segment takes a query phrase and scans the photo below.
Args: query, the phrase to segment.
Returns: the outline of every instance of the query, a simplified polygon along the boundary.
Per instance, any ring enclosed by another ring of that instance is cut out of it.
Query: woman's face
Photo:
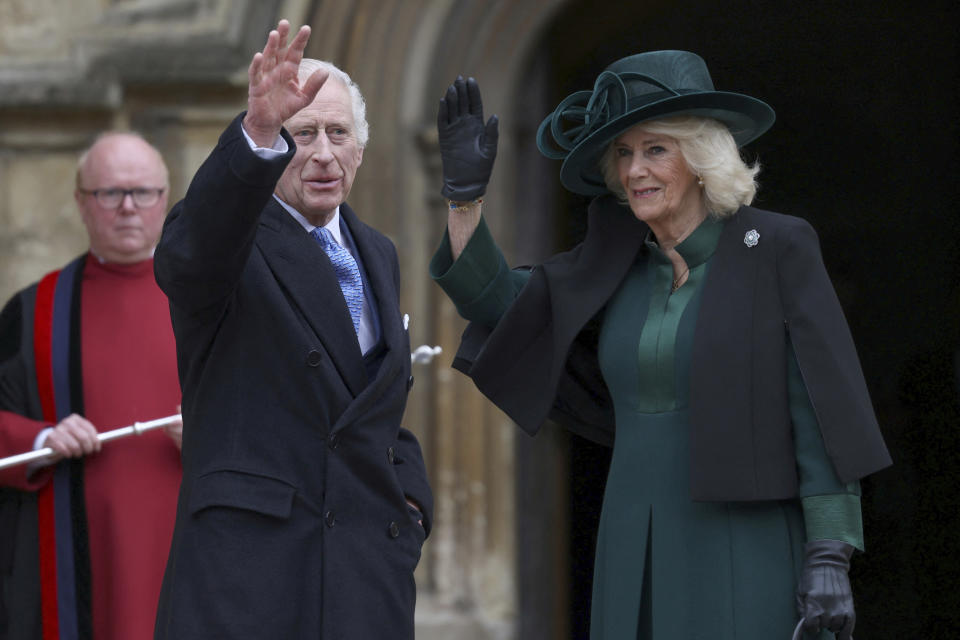
[[[682,155],[677,141],[669,136],[648,132],[642,124],[632,127],[613,141],[613,150],[619,181],[625,192],[630,207],[637,218],[653,226],[701,215],[703,210],[702,193],[697,178],[689,169]]]

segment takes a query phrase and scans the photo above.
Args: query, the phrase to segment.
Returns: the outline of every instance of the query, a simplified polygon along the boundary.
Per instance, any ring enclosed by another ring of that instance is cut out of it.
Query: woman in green
[[[431,264],[431,274],[470,322],[454,364],[523,428],[533,434],[548,416],[589,438],[614,446],[596,549],[591,637],[595,640],[653,639],[767,640],[804,632],[807,638],[851,638],[855,617],[847,571],[854,549],[863,549],[858,480],[890,463],[870,402],[852,339],[821,259],[815,232],[801,219],[751,208],[759,167],[744,164],[737,149],[766,131],[775,119],[769,105],[748,96],[715,91],[704,61],[688,51],[657,51],[630,56],[612,64],[598,77],[593,90],[571,94],[540,126],[537,145],[546,156],[563,159],[560,181],[574,192],[593,196],[583,243],[531,270],[510,271],[482,219],[481,202],[496,153],[498,120],[484,121],[477,82],[458,78],[441,99],[438,120],[445,196],[449,201],[447,233]]]

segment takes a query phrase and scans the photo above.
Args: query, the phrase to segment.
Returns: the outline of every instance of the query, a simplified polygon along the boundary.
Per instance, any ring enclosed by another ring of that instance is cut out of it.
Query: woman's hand
[[[255,53],[249,67],[248,110],[243,122],[244,129],[258,146],[272,147],[284,122],[296,113],[311,103],[327,78],[327,72],[319,70],[313,73],[301,87],[298,78],[299,65],[310,35],[310,26],[303,25],[288,46],[289,21],[281,20],[276,29],[270,32],[263,51]]]
[[[801,576],[797,594],[798,613],[803,619],[803,629],[810,634],[815,634],[822,628],[837,634],[837,640],[851,640],[856,619],[851,588],[848,576],[849,563],[854,547],[846,543],[833,540],[816,540],[805,544],[806,561]]]
[[[437,124],[443,171],[443,184],[442,193],[447,199],[457,202],[471,202],[484,194],[489,181],[497,151],[498,135],[498,118],[494,114],[484,125],[482,101],[479,88],[475,79],[459,77],[447,90],[439,104]]]

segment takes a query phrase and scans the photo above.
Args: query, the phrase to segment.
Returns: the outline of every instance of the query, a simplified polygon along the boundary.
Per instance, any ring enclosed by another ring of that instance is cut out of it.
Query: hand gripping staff
[[[133,435],[139,435],[147,431],[166,426],[182,419],[181,413],[145,422],[135,422],[131,425],[97,434],[99,442],[105,442]],[[44,459],[56,453],[50,448],[43,448],[38,450],[31,451],[0,459],[0,470]],[[438,346],[421,345],[411,355],[411,362],[415,364],[429,364],[434,357],[442,352],[442,348]]]
[[[166,417],[144,422],[135,422],[131,425],[97,434],[99,442],[105,442],[133,435],[139,435],[147,431],[166,426],[182,419],[180,413]],[[55,453],[52,448],[43,448],[38,450],[28,452],[0,459],[0,470],[47,458]]]

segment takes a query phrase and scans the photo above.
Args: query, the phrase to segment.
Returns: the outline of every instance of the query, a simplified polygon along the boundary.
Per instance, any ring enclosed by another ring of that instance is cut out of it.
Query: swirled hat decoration
[[[638,123],[659,118],[681,115],[692,115],[717,119],[729,128],[738,146],[742,146],[757,138],[773,124],[775,117],[773,109],[763,101],[742,94],[716,91],[703,58],[691,52],[669,50],[642,53],[623,58],[609,65],[597,78],[592,91],[577,91],[566,98],[539,125],[536,144],[542,154],[553,159],[563,159],[560,175],[562,184],[569,190],[584,195],[599,195],[607,192],[599,162],[608,144],[621,133]]]

